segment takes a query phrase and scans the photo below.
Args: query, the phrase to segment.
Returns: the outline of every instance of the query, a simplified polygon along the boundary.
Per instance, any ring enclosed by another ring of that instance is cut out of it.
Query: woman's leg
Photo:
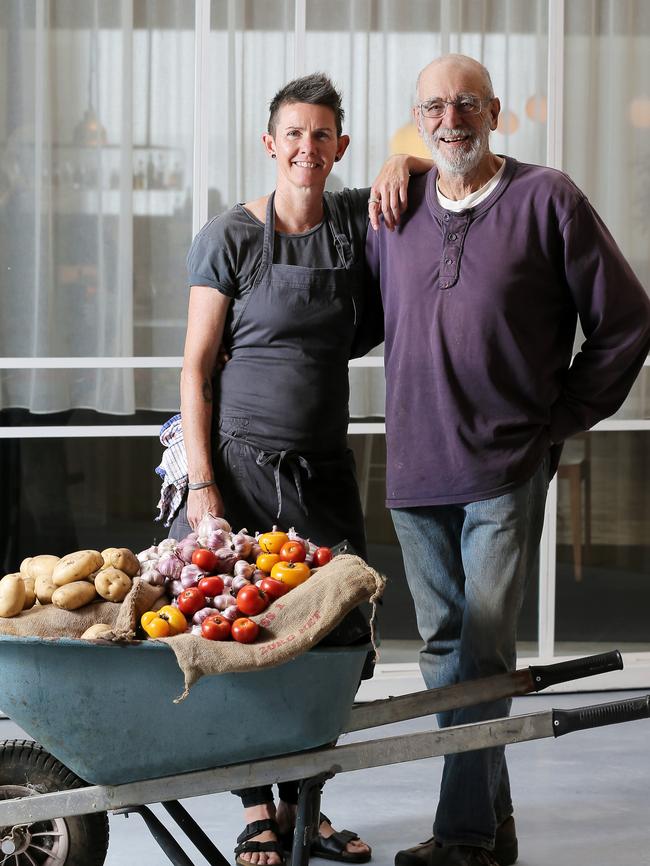
[[[257,822],[272,822],[271,826],[247,836],[246,843],[279,843],[279,834],[275,823],[277,819],[272,787],[269,785],[232,791],[243,801],[246,830],[252,825],[251,831]],[[267,851],[245,850],[238,852],[237,861],[249,863],[253,866],[278,866],[284,861],[279,849],[275,851],[271,850]]]

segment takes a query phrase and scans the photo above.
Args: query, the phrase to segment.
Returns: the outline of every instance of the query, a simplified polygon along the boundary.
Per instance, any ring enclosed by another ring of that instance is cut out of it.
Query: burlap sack
[[[351,610],[364,601],[370,601],[374,605],[383,592],[385,579],[358,557],[351,555],[339,555],[326,565],[316,571],[307,581],[273,603],[269,610],[253,618],[261,627],[260,635],[254,644],[243,644],[232,641],[216,642],[188,634],[163,639],[173,650],[185,677],[185,691],[177,701],[187,696],[190,688],[203,675],[246,671],[279,665],[292,659],[314,646]]]
[[[384,590],[385,579],[356,556],[343,554],[335,557],[331,562],[314,572],[310,579],[273,603],[267,611],[253,618],[261,627],[260,635],[255,643],[248,645],[233,641],[215,642],[189,633],[163,639],[174,652],[185,679],[185,690],[177,701],[186,697],[191,686],[203,675],[245,671],[279,665],[307,651],[329,633],[349,611],[366,600],[373,604],[372,639],[374,647],[374,606]],[[0,618],[0,634],[53,638],[79,638],[91,625],[105,622],[112,630],[102,636],[102,640],[125,641],[133,640],[140,617],[145,612],[158,607],[167,600],[161,597],[162,589],[135,578],[132,589],[122,603],[94,602],[75,611],[66,611],[51,605],[38,605],[12,618]]]
[[[0,634],[49,638],[78,638],[90,627],[98,623],[104,623],[112,628],[104,637],[105,640],[132,640],[135,635],[135,627],[141,615],[156,605],[162,594],[162,588],[152,586],[136,578],[130,592],[122,603],[99,601],[86,605],[74,611],[66,611],[51,604],[43,605],[38,604],[14,617],[8,618],[0,617]]]

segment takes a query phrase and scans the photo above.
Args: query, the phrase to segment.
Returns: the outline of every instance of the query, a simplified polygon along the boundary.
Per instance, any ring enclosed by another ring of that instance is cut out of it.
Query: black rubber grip
[[[623,669],[623,659],[618,649],[610,652],[544,666],[529,666],[533,681],[533,690],[539,691],[553,685],[616,670]]]
[[[632,721],[650,717],[650,694],[646,696],[592,706],[567,710],[552,710],[553,735],[557,737],[575,731]]]

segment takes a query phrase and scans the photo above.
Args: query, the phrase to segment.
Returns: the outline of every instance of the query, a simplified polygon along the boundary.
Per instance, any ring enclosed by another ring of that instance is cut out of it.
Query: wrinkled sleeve
[[[552,408],[550,430],[552,442],[558,443],[578,432],[586,430],[618,410],[627,396],[650,350],[650,300],[605,225],[586,199],[582,199],[561,229],[564,247],[564,266],[567,283],[575,304],[585,338],[567,373],[560,396]]]
[[[195,237],[188,254],[186,262],[189,286],[200,285],[212,287],[229,297],[237,297],[237,288],[234,276],[233,260],[227,230],[226,220],[221,216],[213,219],[203,227]]]

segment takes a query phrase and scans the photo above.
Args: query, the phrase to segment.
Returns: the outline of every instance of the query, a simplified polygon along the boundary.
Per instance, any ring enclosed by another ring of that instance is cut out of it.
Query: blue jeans
[[[547,457],[530,480],[510,492],[496,498],[464,504],[393,509],[391,514],[402,550],[407,579],[415,605],[418,627],[425,644],[420,653],[420,668],[428,689],[515,670],[516,663],[516,630],[527,580],[536,567],[549,477],[549,462]],[[472,845],[493,849],[496,827],[513,812],[509,782],[503,746],[445,756],[439,802],[433,829],[437,840],[444,844]],[[509,715],[511,699],[506,699],[438,714],[439,726],[455,726]]]

